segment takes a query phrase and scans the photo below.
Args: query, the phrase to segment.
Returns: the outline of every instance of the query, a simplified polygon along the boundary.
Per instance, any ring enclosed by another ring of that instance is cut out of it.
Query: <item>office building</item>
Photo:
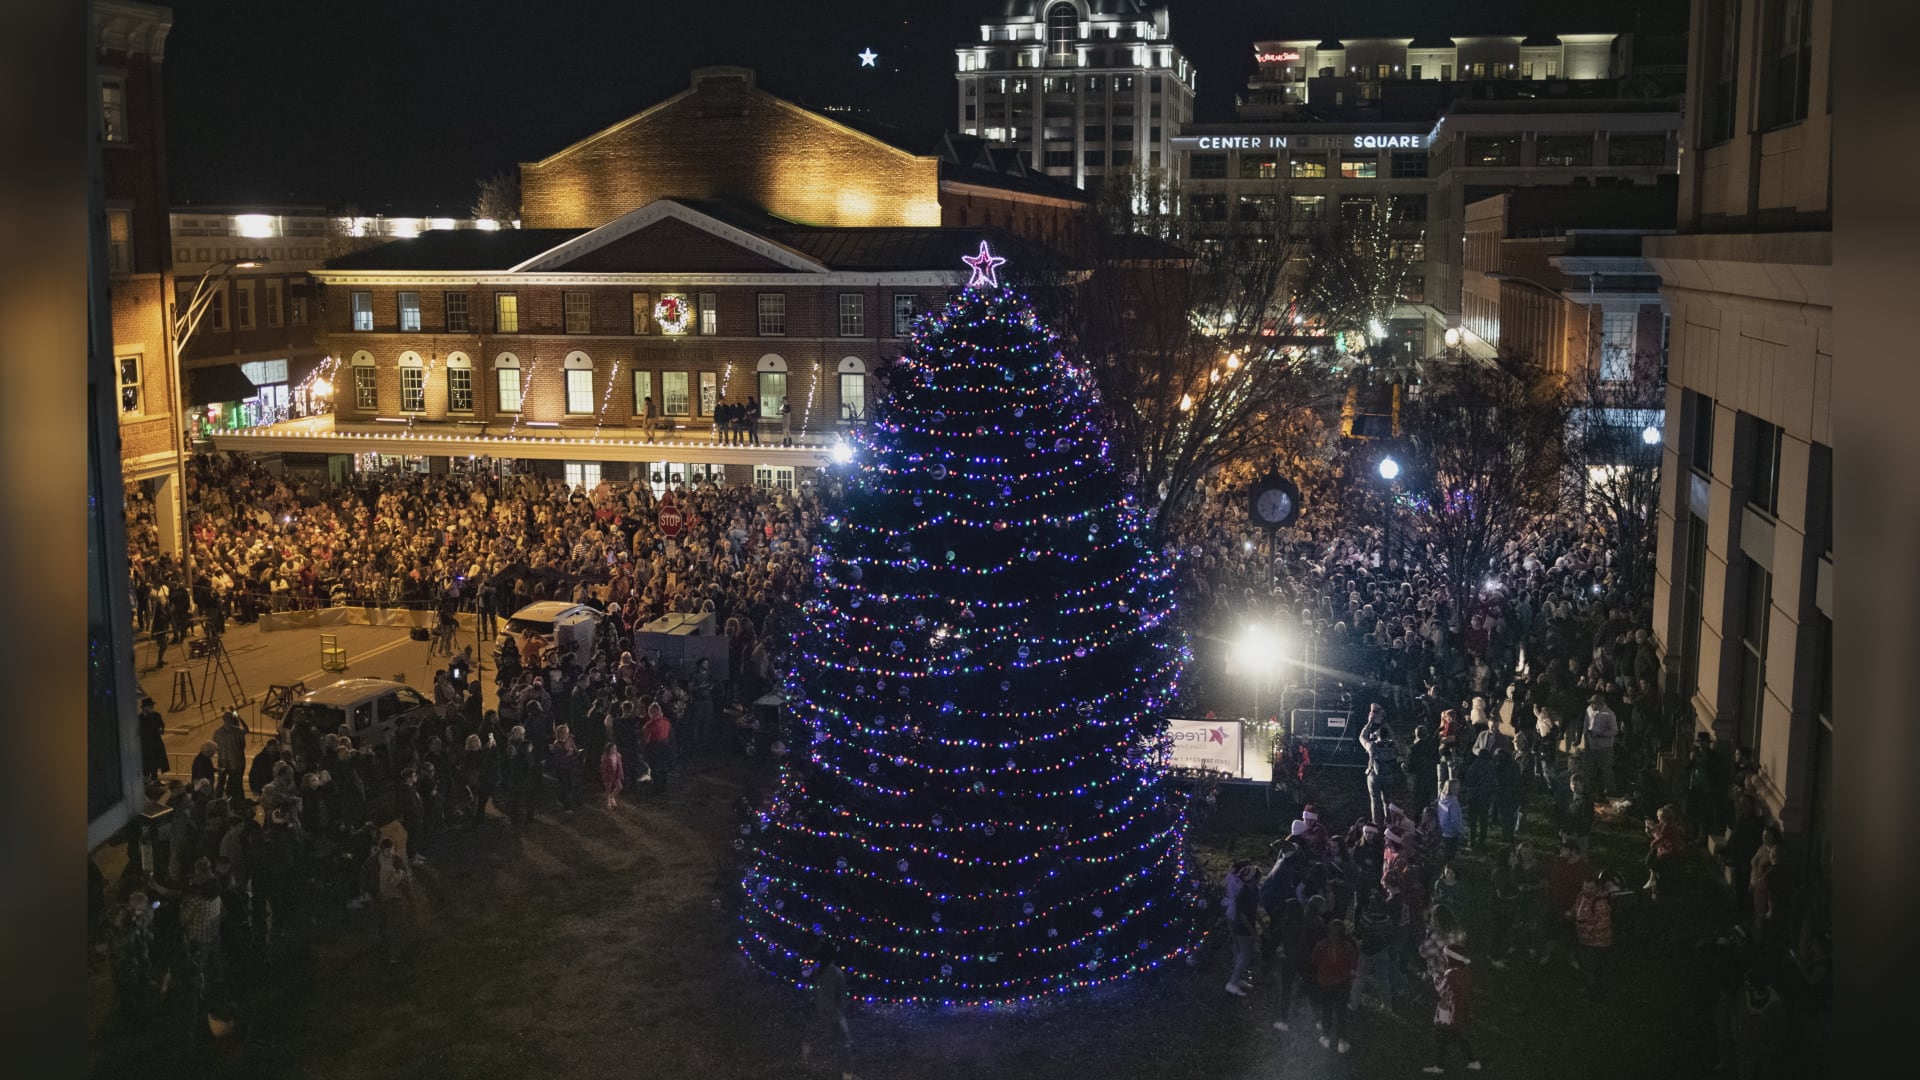
[[[957,47],[957,129],[994,145],[1018,148],[1033,168],[1082,188],[1096,189],[1105,175],[1131,168],[1166,169],[1173,163],[1172,139],[1192,120],[1196,72],[1170,38],[1168,9],[1126,0],[1007,0],[998,16],[980,25],[980,40]]]

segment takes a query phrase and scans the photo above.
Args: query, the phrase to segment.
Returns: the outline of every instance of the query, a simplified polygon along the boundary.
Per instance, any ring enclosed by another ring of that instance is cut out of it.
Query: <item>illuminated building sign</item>
[[[1290,147],[1367,150],[1389,149],[1424,150],[1429,146],[1430,136],[1426,134],[1356,134],[1346,135],[1318,134],[1307,136],[1288,134],[1260,133],[1256,134],[1180,136],[1170,140],[1175,151],[1227,151],[1260,152],[1286,150]]]
[[[1262,64],[1294,63],[1300,61],[1300,54],[1296,51],[1282,51],[1280,52],[1264,52],[1256,53],[1256,62]]]

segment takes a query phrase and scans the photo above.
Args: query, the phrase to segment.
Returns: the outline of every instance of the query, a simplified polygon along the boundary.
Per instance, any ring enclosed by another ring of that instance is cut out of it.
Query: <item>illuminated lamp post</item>
[[[223,260],[212,264],[196,280],[185,309],[168,322],[173,421],[179,441],[175,456],[173,482],[175,488],[176,522],[184,584],[191,597],[193,583],[192,538],[188,524],[187,479],[189,429],[185,426],[183,353],[197,331],[216,294],[216,289],[233,270],[256,268],[268,262],[265,258]]]

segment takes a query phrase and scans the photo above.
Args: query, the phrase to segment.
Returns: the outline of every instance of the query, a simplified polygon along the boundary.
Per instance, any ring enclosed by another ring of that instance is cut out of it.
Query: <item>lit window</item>
[[[401,411],[406,412],[424,412],[425,370],[420,367],[408,366],[400,368],[401,382]]]
[[[1600,367],[1600,378],[1602,382],[1615,383],[1628,381],[1631,375],[1636,333],[1637,316],[1631,312],[1608,312],[1603,315]]]
[[[374,330],[374,321],[371,292],[357,291],[352,293],[351,300],[353,330],[362,332]]]
[[[1374,154],[1342,154],[1340,162],[1341,177],[1345,179],[1377,179],[1378,156]]]
[[[717,294],[709,292],[698,294],[699,333],[703,335],[713,335],[718,333],[717,320],[718,311]]]
[[[911,332],[912,323],[917,313],[917,297],[910,293],[895,293],[893,298],[894,302],[894,336],[900,338],[908,337]]]
[[[866,376],[860,373],[850,372],[840,374],[840,402],[842,419],[851,422],[863,420],[866,414]]]
[[[449,397],[449,410],[455,412],[472,412],[473,408],[472,373],[470,368],[449,368],[448,375]]]
[[[522,399],[521,371],[516,367],[496,368],[496,377],[500,411],[514,413],[521,411]]]
[[[688,376],[686,372],[663,372],[661,376],[662,386],[662,416],[688,416],[689,412]]]
[[[402,291],[397,294],[400,330],[405,331],[421,331],[420,293],[413,291]]]
[[[636,416],[645,415],[647,399],[653,398],[652,372],[637,370],[632,373],[632,381],[634,412]],[[656,416],[660,412],[659,407],[660,403],[656,400],[654,403]]]
[[[1289,164],[1289,176],[1294,179],[1322,179],[1327,177],[1328,163],[1325,155],[1306,155],[1296,154],[1291,157]]]
[[[569,415],[589,414],[594,411],[593,394],[593,371],[589,369],[568,369],[566,373],[566,410]]]
[[[496,333],[518,333],[518,323],[517,293],[500,293],[495,295],[496,307]]]
[[[140,357],[123,357],[118,359],[118,371],[121,413],[130,415],[139,414],[143,411],[142,397],[141,362]]]
[[[356,408],[361,411],[377,411],[377,384],[376,369],[371,366],[355,366],[353,370]]]
[[[783,371],[762,371],[758,377],[759,399],[759,417],[776,420],[780,414],[780,407],[787,399],[787,373]]]
[[[839,332],[841,336],[857,337],[864,335],[863,295],[858,293],[841,293],[839,299]]]

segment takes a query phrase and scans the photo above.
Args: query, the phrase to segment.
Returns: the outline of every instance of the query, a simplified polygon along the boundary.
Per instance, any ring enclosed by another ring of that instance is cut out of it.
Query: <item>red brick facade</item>
[[[799,223],[818,226],[930,226],[939,224],[938,159],[910,154],[755,88],[752,71],[736,67],[698,70],[687,91],[538,162],[521,165],[522,223],[527,229],[595,227],[661,198],[714,199],[763,208],[768,212]]]

